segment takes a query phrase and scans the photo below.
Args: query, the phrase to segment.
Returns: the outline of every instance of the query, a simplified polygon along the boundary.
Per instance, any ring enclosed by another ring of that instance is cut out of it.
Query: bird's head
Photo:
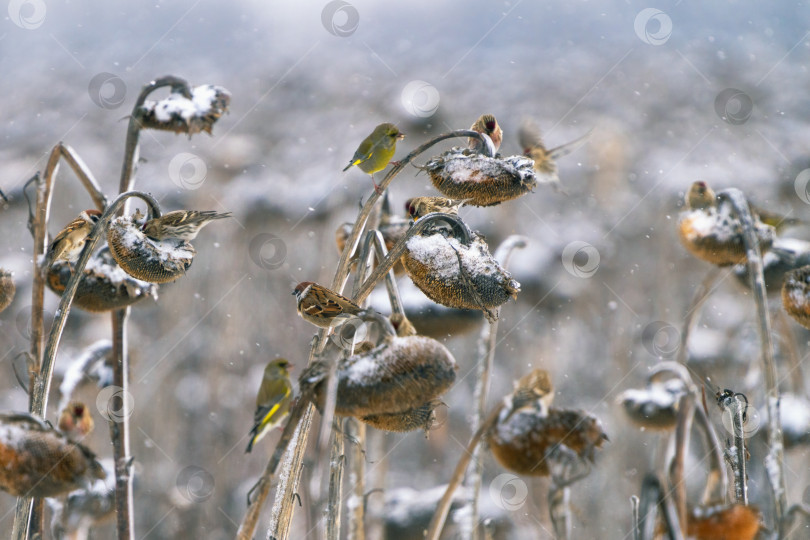
[[[690,209],[705,209],[716,205],[716,196],[713,190],[703,181],[696,181],[691,186],[686,197],[686,202]]]
[[[401,133],[399,129],[393,124],[387,123],[382,125],[384,128],[384,136],[385,136],[393,140],[397,140],[405,138],[405,134]]]
[[[490,114],[486,114],[481,117],[482,123],[486,130],[488,134],[495,132],[498,126],[497,122],[494,116]]]
[[[300,282],[294,289],[292,293],[299,301],[305,293],[310,286],[315,283],[306,281],[304,282]]]
[[[405,206],[406,211],[410,217],[416,219],[418,210],[418,198],[411,198],[406,201]]]
[[[102,213],[95,209],[88,209],[80,213],[80,218],[84,220],[84,221],[93,225],[97,223],[101,217]]]
[[[289,361],[283,358],[277,358],[269,363],[265,369],[265,375],[271,377],[277,374],[280,374],[284,376],[288,376],[288,372],[292,367]]]

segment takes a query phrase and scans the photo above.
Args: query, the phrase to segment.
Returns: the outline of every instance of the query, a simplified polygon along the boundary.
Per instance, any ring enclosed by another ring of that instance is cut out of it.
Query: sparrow
[[[349,299],[331,290],[313,282],[301,282],[295,288],[292,294],[296,296],[298,314],[305,320],[319,327],[328,328],[343,324],[349,318],[360,313],[362,309]]]
[[[590,132],[575,140],[551,149],[547,150],[542,140],[541,132],[534,122],[530,120],[525,120],[519,129],[518,134],[519,144],[523,150],[523,154],[533,160],[535,171],[548,178],[551,183],[559,185],[559,179],[555,160],[572,152],[584,143],[590,135]]]
[[[496,153],[501,146],[503,132],[494,115],[488,114],[484,114],[475,121],[470,128],[470,130],[487,135],[492,141]],[[468,145],[470,150],[481,153],[484,144],[479,140],[475,138],[468,138]]]
[[[384,169],[395,154],[397,140],[405,137],[394,124],[384,123],[377,126],[372,133],[361,142],[349,163],[343,170],[343,173],[356,164],[364,172],[370,175],[376,192],[381,195],[381,190],[374,180],[374,173]]]
[[[70,439],[74,441],[80,441],[93,430],[94,422],[88,408],[82,402],[70,402],[61,412],[58,422],[58,429]]]
[[[470,199],[457,200],[440,197],[415,197],[407,200],[405,206],[407,212],[415,221],[427,214],[434,212],[457,215],[459,208]]]
[[[256,409],[254,415],[254,424],[250,432],[250,440],[246,449],[246,453],[250,453],[254,445],[265,435],[276,427],[280,426],[282,421],[288,415],[292,396],[292,387],[289,376],[290,363],[285,359],[279,358],[267,363],[256,399]]]
[[[102,215],[100,211],[93,209],[89,209],[80,213],[78,217],[65,226],[56,236],[50,244],[46,253],[45,263],[45,267],[50,268],[57,260],[65,260],[70,263],[74,263],[78,260],[87,238]]]
[[[221,213],[210,211],[176,210],[147,221],[143,226],[143,231],[146,236],[159,241],[170,238],[187,241],[194,240],[201,229],[214,220],[231,217],[231,212]]]

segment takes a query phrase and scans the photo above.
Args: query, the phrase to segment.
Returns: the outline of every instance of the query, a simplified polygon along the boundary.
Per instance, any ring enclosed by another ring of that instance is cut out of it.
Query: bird
[[[80,441],[93,430],[94,422],[89,410],[84,403],[74,401],[70,403],[61,411],[58,423],[58,429],[70,439],[74,441]]]
[[[471,125],[470,130],[487,135],[491,139],[496,153],[499,149],[502,141],[503,132],[494,115],[488,114],[483,114]],[[472,150],[480,153],[483,148],[483,144],[478,138],[468,138],[468,147]]]
[[[457,215],[459,208],[470,199],[457,200],[440,197],[415,197],[407,200],[405,206],[407,212],[415,221],[427,214],[435,212]]]
[[[381,190],[374,180],[374,173],[384,169],[395,154],[397,140],[405,137],[394,124],[384,123],[377,126],[370,135],[361,142],[349,163],[343,170],[343,172],[356,165],[364,172],[370,175],[376,192],[381,195]]]
[[[770,210],[764,209],[749,203],[750,210],[753,216],[762,223],[774,227],[778,233],[787,228],[803,225],[805,221],[801,219],[781,214]],[[713,207],[717,207],[717,198],[715,192],[703,181],[696,181],[691,185],[686,197],[686,203],[691,210],[704,209]]]
[[[717,198],[715,192],[703,181],[695,181],[690,187],[685,198],[685,202],[688,210],[702,210],[710,208],[717,208]]]
[[[45,267],[49,268],[56,262],[60,260],[65,260],[71,263],[75,263],[78,259],[85,244],[87,238],[102,215],[100,211],[94,209],[90,209],[81,212],[78,217],[69,223],[58,233],[49,246],[45,258]]]
[[[176,210],[150,220],[143,225],[143,233],[150,238],[160,241],[171,238],[187,241],[195,239],[201,229],[214,220],[231,217],[231,212],[221,213],[210,211]]]
[[[256,400],[256,409],[254,415],[254,424],[250,432],[250,440],[246,449],[246,453],[250,453],[254,445],[271,430],[280,425],[284,418],[288,415],[292,396],[292,387],[289,376],[290,363],[286,359],[277,358],[266,365]]]
[[[747,255],[743,238],[743,230],[741,221],[735,214],[731,204],[728,200],[719,200],[714,191],[703,181],[694,181],[685,195],[684,209],[680,214],[678,222],[678,231],[681,242],[692,254],[698,258],[719,266],[725,266],[747,262]],[[777,233],[773,227],[762,222],[757,215],[753,214],[754,231],[762,253],[771,248]]]
[[[298,284],[292,294],[296,296],[298,313],[304,320],[322,328],[328,328],[341,325],[349,318],[359,314],[362,310],[359,306],[349,299],[331,290],[316,283],[306,281]]]
[[[16,288],[13,277],[13,273],[0,267],[0,312],[6,309],[12,302],[15,296]]]
[[[585,142],[592,132],[589,132],[575,140],[548,150],[543,143],[541,133],[536,124],[530,120],[525,120],[519,129],[518,134],[519,144],[523,150],[523,154],[533,160],[535,171],[548,178],[548,182],[558,186],[560,181],[557,172],[557,166],[555,160],[571,153]]]

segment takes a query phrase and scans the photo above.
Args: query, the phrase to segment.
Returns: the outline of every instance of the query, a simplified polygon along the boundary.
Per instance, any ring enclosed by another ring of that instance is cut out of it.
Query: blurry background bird
[[[16,287],[13,279],[13,275],[10,271],[0,268],[0,313],[10,305],[14,298],[16,291]]]
[[[348,298],[316,283],[310,282],[301,282],[295,288],[292,294],[296,296],[298,313],[305,320],[319,327],[327,328],[342,324],[349,318],[360,313],[362,309]]]
[[[66,260],[71,263],[75,263],[80,255],[86,240],[101,216],[101,212],[94,209],[89,209],[80,213],[78,217],[66,225],[57,235],[51,243],[46,253],[45,263],[45,267],[49,268],[52,264],[58,260]]]
[[[555,160],[572,152],[581,146],[587,140],[591,133],[589,132],[577,139],[554,148],[547,150],[543,142],[541,133],[537,125],[531,120],[525,120],[521,125],[518,132],[518,139],[524,155],[534,160],[534,169],[557,187],[559,186],[558,170]]]
[[[486,135],[491,139],[496,152],[499,150],[502,140],[503,132],[494,115],[488,114],[484,114],[475,121],[469,129]],[[473,138],[468,138],[468,147],[475,152],[481,152],[483,148],[483,144],[480,140]]]
[[[434,212],[447,213],[445,214],[457,215],[459,209],[467,200],[459,200],[436,196],[437,197],[420,197],[412,198],[407,200],[405,206],[407,212],[415,221],[427,214]]]
[[[285,359],[279,358],[267,363],[256,399],[256,410],[254,416],[254,424],[250,433],[251,437],[245,452],[250,453],[255,444],[270,431],[281,423],[288,414],[292,395],[292,387],[289,377],[290,363]]]
[[[88,408],[84,403],[75,401],[70,403],[61,411],[58,423],[58,429],[74,441],[80,441],[92,431],[94,426],[94,422]]]
[[[177,210],[170,212],[146,222],[143,227],[144,235],[159,241],[169,238],[174,238],[187,241],[194,239],[202,228],[214,220],[231,217],[231,212],[221,213],[210,211]]]
[[[690,187],[686,195],[685,200],[688,209],[695,210],[708,208],[717,206],[716,193],[703,181],[695,181]]]
[[[361,142],[349,164],[344,168],[343,173],[355,165],[371,176],[375,191],[382,193],[374,178],[374,173],[383,170],[389,163],[396,152],[396,141],[405,137],[394,124],[384,123],[377,126],[370,135]]]

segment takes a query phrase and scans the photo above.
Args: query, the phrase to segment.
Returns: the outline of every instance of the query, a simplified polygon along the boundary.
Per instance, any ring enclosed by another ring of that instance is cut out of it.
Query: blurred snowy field
[[[188,137],[156,132],[143,134],[137,187],[155,195],[166,209],[232,210],[235,219],[209,226],[194,243],[199,253],[188,275],[133,309],[131,324],[136,527],[139,538],[232,537],[244,511],[245,497],[277,436],[268,436],[248,459],[241,455],[252,416],[257,381],[266,362],[279,354],[303,368],[313,328],[295,315],[290,291],[299,280],[329,282],[338,258],[333,231],[356,215],[359,201],[372,191],[369,178],[356,169],[340,173],[360,141],[381,121],[395,122],[408,137],[398,145],[398,157],[440,132],[469,126],[481,113],[495,113],[505,132],[501,153],[520,154],[516,132],[523,118],[536,119],[550,148],[595,130],[588,144],[558,162],[565,195],[547,188],[494,208],[462,208],[461,217],[487,237],[492,249],[509,234],[524,234],[532,240],[511,265],[525,292],[503,309],[491,404],[511,389],[512,381],[534,366],[549,369],[556,384],[558,405],[585,409],[601,419],[612,442],[598,453],[592,475],[573,487],[574,538],[626,538],[630,530],[629,496],[638,493],[643,474],[655,466],[656,435],[634,430],[614,402],[620,391],[640,384],[658,356],[642,332],[658,320],[680,329],[688,302],[709,267],[687,255],[674,231],[684,189],[701,178],[717,189],[737,186],[759,204],[800,217],[810,217],[806,187],[794,180],[810,163],[806,135],[810,109],[810,20],[806,3],[680,2],[390,2],[350,1],[338,10],[329,2],[177,2],[14,0],[0,26],[0,187],[12,200],[0,216],[0,266],[16,271],[17,300],[0,317],[0,409],[25,409],[28,398],[13,380],[9,358],[26,347],[25,330],[30,300],[30,240],[22,184],[45,165],[49,150],[60,140],[74,147],[110,196],[118,186],[127,116],[143,83],[169,73],[196,84],[220,84],[232,92],[231,110],[208,135]],[[445,396],[447,421],[426,440],[421,433],[375,435],[368,448],[369,467],[387,471],[385,489],[429,490],[446,481],[468,438],[477,332],[444,340],[461,365],[458,384]],[[749,395],[754,406],[763,407],[751,298],[730,278],[710,298],[692,344],[696,370]],[[529,495],[516,509],[493,497],[487,487],[504,470],[487,458],[481,506],[505,524],[501,538],[547,538],[546,480],[524,479]],[[73,311],[60,357],[61,365],[84,347],[109,335],[109,317]],[[90,204],[65,165],[57,181],[51,233]],[[407,197],[436,194],[427,177],[412,168],[395,181],[390,192],[398,212]],[[585,278],[567,270],[561,254],[573,242],[586,242],[598,258],[597,270]],[[790,501],[808,497],[808,453],[798,448],[788,452]],[[282,239],[277,265],[263,269],[249,245],[257,235],[270,233]],[[320,501],[305,499],[294,537],[318,538]],[[178,479],[188,466],[202,467],[213,481],[204,497],[193,497]],[[104,458],[111,452],[101,416],[89,445]],[[752,472],[752,500],[769,509],[766,480]],[[10,528],[14,499],[0,492],[0,529]],[[197,169],[169,174],[186,153],[195,156]],[[792,323],[803,356],[809,335]],[[702,473],[695,465],[689,487],[699,492]],[[48,291],[45,305],[53,313],[57,299]]]

